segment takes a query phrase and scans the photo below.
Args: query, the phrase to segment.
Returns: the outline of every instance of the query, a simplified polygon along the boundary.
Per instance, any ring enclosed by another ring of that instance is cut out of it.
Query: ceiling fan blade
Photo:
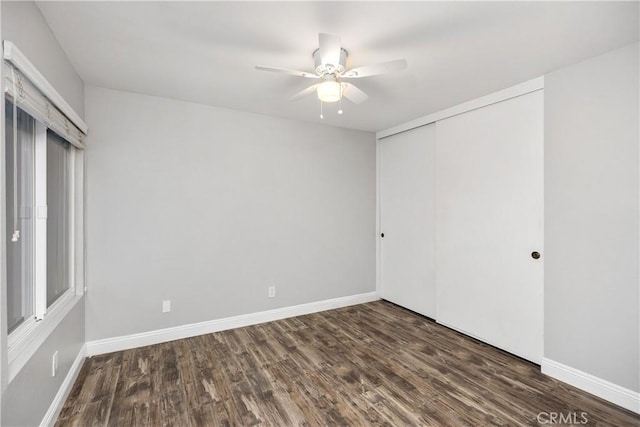
[[[255,66],[256,70],[275,72],[288,74],[301,77],[310,78],[318,78],[320,77],[316,74],[300,71],[274,67],[257,65],[259,66]]]
[[[350,83],[343,83],[343,96],[345,97],[355,104],[359,104],[367,100],[368,96],[361,90],[354,85]]]
[[[376,64],[359,67],[349,70],[342,75],[342,78],[359,78],[377,75],[402,70],[407,68],[407,61],[404,59],[401,59],[392,61]]]
[[[313,84],[315,85],[310,86],[294,95],[288,100],[290,101],[294,101],[298,100],[303,97],[316,91],[318,84]]]
[[[340,64],[341,48],[341,38],[338,36],[328,34],[320,33],[319,36],[319,54],[323,65],[329,64],[334,65]]]

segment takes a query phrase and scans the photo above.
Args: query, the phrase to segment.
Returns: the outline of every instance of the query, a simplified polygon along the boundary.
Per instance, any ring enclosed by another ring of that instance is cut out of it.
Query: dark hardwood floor
[[[602,426],[639,426],[638,416],[541,374],[537,366],[464,336],[390,303],[379,301],[370,303],[94,357],[86,360],[57,422],[56,426],[120,426],[143,425],[201,426],[298,425],[483,426],[558,425],[558,420]],[[555,412],[557,417],[555,425],[548,422]]]

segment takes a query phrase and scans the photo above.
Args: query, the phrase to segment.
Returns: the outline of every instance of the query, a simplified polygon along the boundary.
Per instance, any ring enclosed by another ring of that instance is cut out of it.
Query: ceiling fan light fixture
[[[347,51],[341,47],[341,37],[334,35],[322,33],[318,37],[319,47],[313,53],[315,67],[315,73],[261,65],[255,66],[258,70],[282,73],[310,79],[319,79],[320,83],[311,85],[294,95],[290,100],[296,100],[315,91],[321,104],[341,101],[337,111],[339,115],[343,114],[342,105],[343,96],[354,104],[359,104],[367,100],[369,96],[347,79],[358,79],[407,69],[407,61],[402,59],[376,64],[362,66],[346,70]]]
[[[328,103],[336,102],[340,100],[342,96],[342,87],[340,83],[336,81],[325,81],[317,85],[317,95],[320,101]]]

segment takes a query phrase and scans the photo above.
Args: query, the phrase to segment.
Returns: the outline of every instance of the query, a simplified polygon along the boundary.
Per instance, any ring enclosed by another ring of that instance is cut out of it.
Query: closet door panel
[[[435,196],[435,125],[432,124],[385,138],[379,141],[380,207],[381,232],[385,234],[380,243],[380,265],[381,297],[387,300],[429,317],[435,317],[435,305],[434,240],[435,212],[434,206]]]
[[[536,91],[437,122],[436,221],[437,321],[536,363],[541,363],[543,339],[543,258],[533,259],[532,252],[543,252],[543,91]]]

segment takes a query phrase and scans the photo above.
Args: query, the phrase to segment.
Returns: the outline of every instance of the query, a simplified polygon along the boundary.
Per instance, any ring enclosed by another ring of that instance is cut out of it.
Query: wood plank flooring
[[[541,374],[537,366],[464,336],[390,303],[378,301],[370,303],[94,357],[87,359],[58,419],[56,426],[245,426],[260,425],[281,426],[298,425],[473,426],[524,426],[549,425],[547,413],[563,414],[579,424],[585,416],[591,426],[639,426],[640,417]]]

